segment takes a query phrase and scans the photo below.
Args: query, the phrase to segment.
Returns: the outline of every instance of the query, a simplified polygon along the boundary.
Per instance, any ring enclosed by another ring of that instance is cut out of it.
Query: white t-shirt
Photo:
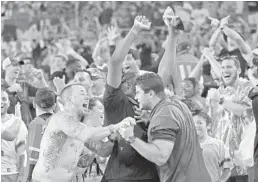
[[[22,142],[26,142],[27,134],[28,136],[28,131],[26,126],[22,120],[12,114],[10,115],[10,119],[3,123],[2,122],[2,126],[9,125],[10,121],[11,123],[20,122],[20,127],[16,138],[12,141],[8,141],[1,139],[1,175],[7,175],[19,173],[17,168],[18,162],[17,160],[19,156],[18,155],[15,149],[15,148],[18,144]]]
[[[228,149],[227,149],[222,141],[218,139],[209,137],[206,141],[200,144],[203,151],[204,162],[207,169],[213,182],[215,182],[219,180],[221,176],[223,169],[227,168],[231,169],[233,168],[233,164],[230,158]]]

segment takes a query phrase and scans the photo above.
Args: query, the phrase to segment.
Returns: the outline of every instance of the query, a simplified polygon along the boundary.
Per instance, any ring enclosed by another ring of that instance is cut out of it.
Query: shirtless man
[[[84,144],[90,141],[101,140],[110,135],[124,123],[122,122],[116,125],[110,125],[106,127],[88,127],[81,122],[83,116],[87,115],[88,111],[88,106],[89,100],[85,88],[79,84],[70,84],[65,87],[60,94],[64,104],[64,110],[53,115],[49,121],[49,123],[44,132],[41,143],[39,158],[32,175],[32,179],[37,182],[71,182],[74,174],[75,174],[80,158],[84,158],[83,153],[85,148]]]

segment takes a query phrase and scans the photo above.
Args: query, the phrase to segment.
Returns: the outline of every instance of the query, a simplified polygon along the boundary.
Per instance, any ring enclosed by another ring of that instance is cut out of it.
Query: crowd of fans
[[[257,108],[258,60],[258,2],[140,2],[110,2],[2,2],[1,76],[1,94],[2,146],[1,150],[2,174],[2,181],[31,181],[33,170],[39,158],[41,138],[52,114],[62,112],[66,107],[61,96],[66,85],[78,83],[82,84],[85,88],[90,101],[88,107],[91,113],[81,121],[86,125],[92,127],[99,127],[105,125],[116,124],[132,114],[124,114],[123,106],[115,106],[111,100],[112,94],[120,96],[121,102],[136,102],[133,95],[123,90],[130,97],[129,101],[124,101],[120,90],[116,90],[120,84],[126,84],[129,91],[133,83],[129,81],[132,77],[131,73],[143,76],[150,73],[158,74],[164,83],[166,96],[171,100],[180,100],[187,106],[192,115],[201,147],[204,152],[207,148],[208,154],[203,153],[204,162],[213,181],[231,181],[243,179],[250,182],[258,179],[257,174],[258,156],[257,131],[258,112]],[[77,162],[79,170],[75,173],[73,181],[100,181],[103,175],[110,178],[112,167],[116,168],[114,163],[109,162],[106,169],[106,161],[114,159],[113,155],[102,157],[89,143],[86,157]],[[132,28],[137,23],[135,16],[144,15],[151,23],[151,27],[139,31]],[[181,21],[175,26],[165,17],[168,5],[173,7],[171,16],[178,16]],[[151,113],[138,108],[133,111],[141,120]],[[115,74],[119,64],[118,57],[123,60],[121,74]],[[129,37],[132,32],[137,34],[133,42]],[[212,145],[218,156],[208,150]],[[110,108],[116,109],[118,113],[112,112]],[[213,166],[215,159],[219,166]],[[110,103],[107,107],[107,99]]]

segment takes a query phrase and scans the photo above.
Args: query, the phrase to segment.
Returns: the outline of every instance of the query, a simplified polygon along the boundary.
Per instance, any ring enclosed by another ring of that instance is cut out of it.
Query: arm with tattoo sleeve
[[[100,140],[101,141],[88,141],[88,142],[84,144],[87,148],[96,153],[100,156],[103,157],[108,157],[111,153],[113,149],[114,143],[110,141],[106,142],[104,142]]]
[[[88,127],[82,123],[78,121],[78,120],[75,116],[69,115],[62,115],[58,120],[59,123],[60,121],[60,130],[66,134],[68,136],[79,139],[80,140],[85,143],[86,142],[89,140],[101,140],[110,135],[111,135],[112,131],[110,126],[104,127]]]

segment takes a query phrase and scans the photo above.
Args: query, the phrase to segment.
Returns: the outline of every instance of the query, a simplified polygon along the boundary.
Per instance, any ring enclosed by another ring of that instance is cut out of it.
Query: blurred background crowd
[[[85,81],[78,71],[83,68],[90,72],[92,91],[94,96],[102,98],[105,87],[107,69],[107,65],[114,48],[123,37],[125,37],[134,23],[134,18],[138,15],[145,15],[152,23],[151,31],[142,31],[132,46],[136,52],[130,52],[132,59],[137,61],[140,70],[158,72],[158,67],[164,52],[168,31],[162,17],[165,10],[168,6],[173,7],[176,15],[180,16],[184,26],[184,34],[178,39],[177,50],[177,62],[194,62],[194,66],[186,69],[186,73],[181,73],[181,81],[188,76],[201,58],[203,48],[208,47],[210,40],[216,29],[212,26],[210,17],[220,20],[230,14],[229,27],[241,35],[245,42],[253,50],[258,48],[258,2],[253,1],[211,2],[205,1],[201,2],[141,1],[107,1],[103,2],[97,1],[75,1],[45,2],[37,1],[33,2],[27,1],[7,2],[1,1],[1,65],[8,64],[3,61],[8,57],[23,61],[21,68],[18,72],[18,83],[22,86],[21,93],[12,97],[10,110],[14,110],[17,102],[21,102],[21,116],[27,127],[36,114],[31,101],[36,92],[34,87],[41,87],[50,86],[57,92],[54,82],[55,77],[64,78],[66,84],[73,80]],[[211,67],[207,61],[203,66],[203,85],[213,85],[218,87],[210,73]],[[215,54],[219,58],[226,54],[228,46],[224,41],[219,39],[214,48]],[[0,70],[3,79],[7,75],[3,65]],[[242,69],[241,77],[247,77],[248,72]],[[14,83],[13,91],[19,90]],[[109,29],[112,25],[115,29]],[[5,85],[2,80],[2,87]],[[256,77],[258,72],[256,67]],[[38,71],[42,72],[41,76]]]

